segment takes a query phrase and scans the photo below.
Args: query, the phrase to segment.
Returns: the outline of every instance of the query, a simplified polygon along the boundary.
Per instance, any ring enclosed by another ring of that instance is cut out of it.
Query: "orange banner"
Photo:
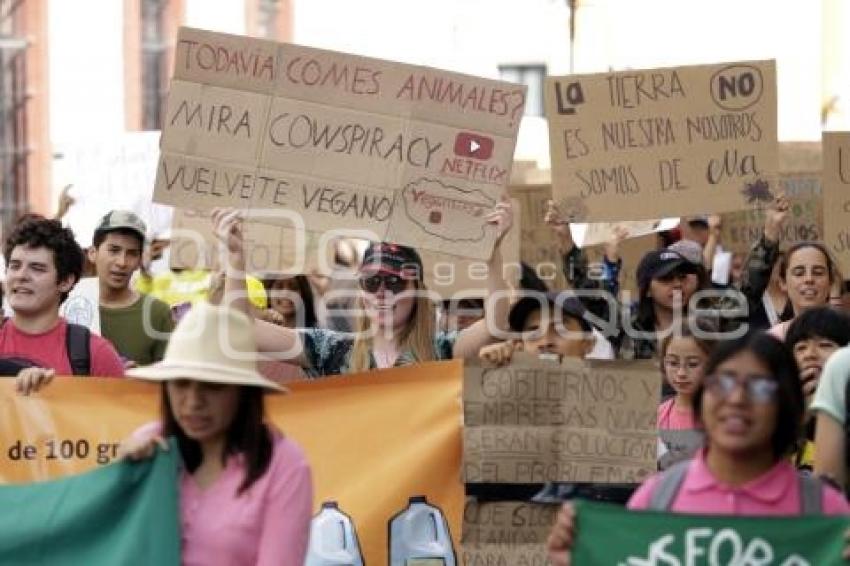
[[[415,506],[408,499],[422,495],[446,517],[454,548],[458,549],[463,502],[463,486],[460,480],[461,458],[461,388],[463,367],[460,361],[430,363],[291,385],[291,395],[268,395],[267,408],[271,421],[303,447],[313,468],[317,514],[324,502],[335,501],[354,524],[366,564],[387,564],[392,519]],[[119,442],[141,425],[158,418],[159,386],[127,380],[60,378],[39,394],[23,398],[14,393],[12,380],[0,380],[0,482],[32,482],[85,471],[114,459]]]

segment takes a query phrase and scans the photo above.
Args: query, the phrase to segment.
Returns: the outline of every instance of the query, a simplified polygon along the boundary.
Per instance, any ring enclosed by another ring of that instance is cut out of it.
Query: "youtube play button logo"
[[[457,134],[454,146],[454,153],[459,156],[469,158],[481,160],[487,160],[491,158],[493,152],[494,144],[493,139],[482,135],[468,132],[461,132]]]

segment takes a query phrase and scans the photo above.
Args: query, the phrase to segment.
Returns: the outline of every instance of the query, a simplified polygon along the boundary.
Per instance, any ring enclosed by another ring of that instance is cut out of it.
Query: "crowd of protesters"
[[[848,384],[850,380],[850,319],[844,310],[845,280],[823,242],[779,243],[790,205],[780,195],[769,208],[761,236],[731,270],[715,268],[723,251],[719,216],[687,218],[674,230],[662,233],[633,268],[637,280],[623,283],[620,246],[629,233],[615,229],[600,264],[591,269],[586,251],[573,243],[570,227],[552,202],[545,216],[563,261],[560,284],[540,280],[534,266],[524,265],[518,286],[505,281],[500,245],[515,216],[509,200],[500,201],[485,219],[496,240],[483,297],[439,301],[431,294],[418,250],[394,243],[339,240],[330,273],[247,273],[242,214],[238,210],[216,209],[211,225],[221,248],[218,270],[152,270],[151,265],[169,243],[149,240],[144,222],[130,211],[113,210],[95,228],[92,246],[84,251],[60,220],[28,215],[10,230],[5,242],[4,316],[0,328],[0,373],[16,379],[17,390],[25,396],[49,385],[56,375],[127,376],[162,382],[162,416],[124,442],[123,453],[132,458],[150,457],[166,436],[176,436],[185,465],[180,481],[185,564],[202,564],[223,556],[233,563],[298,563],[306,548],[312,503],[311,470],[299,448],[263,418],[263,393],[285,391],[285,382],[453,358],[508,365],[518,351],[553,362],[567,358],[656,360],[659,370],[658,429],[697,431],[702,444],[639,486],[552,484],[520,487],[482,486],[470,496],[553,501],[584,497],[626,503],[629,508],[730,515],[846,514]],[[62,318],[60,308],[84,273],[98,278],[100,334]],[[574,508],[565,502],[547,544],[553,564],[567,564],[574,539],[581,534]],[[256,355],[248,361],[227,356],[223,340]],[[623,284],[635,283],[635,300],[623,301]],[[228,522],[247,517],[249,522],[231,530]]]

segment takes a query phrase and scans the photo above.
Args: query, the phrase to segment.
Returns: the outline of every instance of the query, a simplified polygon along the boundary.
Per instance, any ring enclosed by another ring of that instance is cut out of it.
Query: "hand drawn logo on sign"
[[[485,236],[483,217],[497,203],[494,199],[487,196],[483,191],[476,189],[469,190],[446,184],[434,179],[422,178],[405,186],[402,192],[402,198],[406,215],[427,233],[448,241],[480,241]]]
[[[745,198],[748,204],[763,204],[773,202],[774,196],[770,189],[769,183],[761,178],[751,183],[746,183],[745,187],[741,192]]]
[[[732,65],[716,72],[711,78],[710,85],[712,99],[720,108],[731,111],[742,111],[752,106],[758,102],[764,90],[762,73],[757,67],[746,65]]]
[[[482,135],[468,132],[460,132],[456,137],[454,148],[454,153],[459,156],[473,159],[486,160],[490,159],[492,156],[494,145],[493,139]]]

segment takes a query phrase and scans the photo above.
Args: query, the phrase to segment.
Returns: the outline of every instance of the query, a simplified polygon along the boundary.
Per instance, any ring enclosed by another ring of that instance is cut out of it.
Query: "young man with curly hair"
[[[5,243],[4,254],[6,265],[6,297],[14,315],[0,325],[0,369],[4,375],[17,375],[18,392],[26,394],[46,384],[55,375],[85,374],[95,376],[120,377],[124,375],[123,364],[112,345],[105,339],[81,327],[69,324],[59,313],[59,308],[81,276],[84,259],[83,251],[75,240],[72,231],[63,227],[59,221],[28,215],[17,224]]]

